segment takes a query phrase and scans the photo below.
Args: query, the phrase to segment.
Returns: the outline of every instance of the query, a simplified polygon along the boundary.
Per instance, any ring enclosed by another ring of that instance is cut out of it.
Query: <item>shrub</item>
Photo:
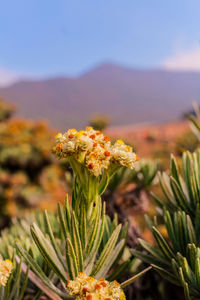
[[[200,166],[200,151],[193,153],[185,152],[182,157],[182,168],[181,172],[178,168],[176,160],[172,155],[171,160],[171,166],[170,177],[166,173],[160,174],[160,183],[163,193],[163,198],[161,199],[154,195],[153,196],[159,207],[159,216],[163,219],[167,234],[167,237],[164,237],[159,230],[157,218],[152,222],[147,217],[147,222],[156,242],[156,246],[153,246],[143,240],[139,240],[140,244],[147,253],[142,253],[136,249],[131,252],[144,261],[149,263],[166,279],[175,284],[184,287],[185,299],[199,299],[200,295],[200,289],[199,285],[200,275],[200,267],[199,256],[200,250],[199,246],[200,218]]]

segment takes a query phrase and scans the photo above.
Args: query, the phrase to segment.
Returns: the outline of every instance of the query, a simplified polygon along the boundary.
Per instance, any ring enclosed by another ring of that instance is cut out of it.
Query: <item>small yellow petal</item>
[[[78,139],[79,138],[86,132],[83,130],[80,131],[75,134],[75,135]]]
[[[123,140],[119,139],[116,141],[116,142],[121,145],[125,145],[124,144]]]
[[[93,130],[93,127],[89,126],[87,126],[86,128],[86,132],[87,131]]]
[[[74,132],[74,133],[78,131],[74,128],[70,129],[69,130],[69,131]]]
[[[55,137],[57,139],[61,138],[62,137],[62,133],[58,133]]]
[[[127,145],[125,148],[126,151],[128,152],[132,152],[133,150],[133,148],[132,147]]]
[[[7,259],[4,261],[10,263],[13,267],[13,264],[11,260]]]

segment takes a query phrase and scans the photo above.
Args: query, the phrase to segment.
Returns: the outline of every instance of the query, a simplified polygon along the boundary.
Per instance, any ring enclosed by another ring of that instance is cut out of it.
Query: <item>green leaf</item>
[[[176,285],[180,285],[180,284],[176,277],[171,273],[167,271],[167,270],[160,267],[156,265],[152,264],[152,267],[163,277],[167,280]]]
[[[94,276],[98,273],[103,266],[108,257],[111,253],[114,248],[118,238],[121,228],[121,223],[115,230],[112,234],[106,245],[99,258],[93,270],[91,275]]]
[[[166,260],[165,256],[163,256],[162,252],[159,251],[159,250],[152,246],[150,244],[143,240],[139,238],[138,241],[143,248],[159,261],[162,263],[166,264],[167,263]]]
[[[108,185],[109,181],[109,175],[107,171],[105,170],[103,174],[102,178],[99,185],[99,195],[102,195],[103,194],[105,190]]]
[[[163,171],[162,176],[160,172],[158,172],[159,180],[161,188],[167,200],[170,205],[176,206],[176,202],[174,198],[173,194],[171,190],[170,183],[169,185],[170,181],[169,176],[164,172]]]
[[[118,256],[121,250],[123,249],[125,240],[121,240],[110,254],[111,255],[108,255],[106,260],[105,260],[102,268],[96,273],[95,278],[99,279],[100,278],[105,278],[108,272]]]
[[[71,223],[71,239],[74,251],[76,258],[78,269],[79,272],[82,272],[83,270],[83,255],[81,242],[79,233],[77,221],[75,216],[74,212],[72,212]]]
[[[159,246],[163,253],[167,258],[171,260],[171,259],[175,257],[174,254],[169,246],[160,233],[155,227],[151,228],[153,229],[153,234]]]
[[[17,300],[22,300],[24,296],[25,291],[26,291],[28,280],[29,266],[26,271],[25,276],[21,289],[20,296],[19,294],[19,299]]]
[[[182,158],[182,162],[183,174],[187,187],[190,198],[191,204],[191,208],[193,208],[196,206],[196,202],[194,190],[194,175],[192,167],[192,159],[191,154],[187,151],[188,152],[184,152]]]
[[[200,288],[200,258],[196,258],[195,263],[195,275],[197,283],[197,284]]]
[[[190,216],[187,215],[187,226],[189,238],[190,243],[192,243],[196,244],[197,241],[195,232]]]
[[[97,234],[98,228],[100,223],[101,211],[101,205],[98,205],[96,217],[94,222],[92,219],[91,226],[89,223],[90,227],[90,230],[88,234],[88,239],[87,252],[88,256],[89,254],[93,248]]]
[[[75,279],[77,277],[78,273],[78,266],[75,253],[71,242],[69,238],[67,238],[66,241],[66,260],[68,268],[68,272],[69,272],[70,279]]]
[[[64,213],[67,225],[67,229],[68,233],[70,231],[71,219],[70,209],[69,204],[68,195],[66,195],[65,203],[64,208]]]
[[[182,266],[183,274],[184,272],[184,277],[192,283],[195,284],[195,280],[196,281],[193,273],[189,265],[188,264],[187,260],[184,256],[181,266]]]
[[[46,210],[44,212],[44,217],[47,229],[47,233],[48,233],[53,247],[56,253],[58,258],[64,269],[66,272],[66,265],[63,259],[63,257],[58,246],[53,234],[53,231],[50,223],[48,214]]]
[[[192,214],[193,212],[191,208],[189,202],[188,204],[187,199],[184,194],[181,188],[178,184],[176,180],[172,177],[170,177],[171,188],[172,188],[174,195],[176,199],[177,203],[184,211],[190,213],[188,214]]]
[[[83,254],[85,254],[85,249],[86,251],[88,237],[87,232],[87,221],[86,210],[84,202],[82,200],[80,211],[80,217],[79,226],[79,230],[81,241],[82,246]]]
[[[184,292],[186,300],[191,300],[191,298],[189,292],[188,285],[185,281],[182,268],[180,266],[179,271],[180,277],[184,290]]]
[[[68,230],[67,222],[65,217],[64,214],[62,205],[58,202],[58,216],[61,228],[63,235],[65,238],[65,239],[67,238]]]
[[[149,264],[154,264],[159,266],[163,266],[164,268],[168,267],[168,263],[167,259],[164,264],[164,261],[163,263],[157,258],[151,255],[143,253],[143,252],[133,249],[131,249],[131,253],[136,257],[142,261],[143,261]]]
[[[170,172],[172,176],[180,186],[179,175],[179,174],[177,162],[173,154],[171,154],[170,165],[171,163],[170,168]]]
[[[22,246],[18,243],[16,245],[20,253],[31,267],[35,273],[44,283],[45,284],[51,289],[57,293],[58,295],[62,294],[53,284],[49,278],[48,278],[40,267],[35,261],[28,253],[26,250],[24,250]]]
[[[178,249],[178,243],[174,228],[171,216],[169,212],[170,211],[164,210],[164,217],[165,225],[167,229],[168,234],[173,246],[177,251]]]
[[[100,221],[99,226],[95,241],[93,246],[92,250],[88,256],[85,261],[85,267],[84,271],[88,274],[90,274],[92,269],[93,269],[94,262],[101,243],[104,231],[105,223],[105,203],[103,203],[103,208],[101,222]]]
[[[31,227],[31,234],[44,259],[51,267],[58,276],[59,278],[65,282],[67,282],[66,273],[54,249],[50,243],[48,239],[45,238],[43,234],[40,230],[38,226],[34,223]]]

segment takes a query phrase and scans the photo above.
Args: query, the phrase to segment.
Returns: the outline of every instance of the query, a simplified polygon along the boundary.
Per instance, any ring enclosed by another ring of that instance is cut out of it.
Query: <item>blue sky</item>
[[[114,62],[124,65],[140,68],[154,68],[162,67],[174,69],[193,69],[200,70],[200,0],[91,0],[7,0],[0,2],[0,85],[21,77],[42,77],[60,75],[76,76],[102,62]]]

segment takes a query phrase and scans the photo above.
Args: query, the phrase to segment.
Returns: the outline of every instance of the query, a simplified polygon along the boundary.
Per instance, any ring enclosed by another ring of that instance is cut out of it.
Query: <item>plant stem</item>
[[[147,268],[142,271],[129,279],[128,280],[123,282],[122,284],[121,282],[121,288],[127,287],[126,286],[131,284],[132,283],[141,276],[145,273],[151,269],[153,268],[151,266]]]

